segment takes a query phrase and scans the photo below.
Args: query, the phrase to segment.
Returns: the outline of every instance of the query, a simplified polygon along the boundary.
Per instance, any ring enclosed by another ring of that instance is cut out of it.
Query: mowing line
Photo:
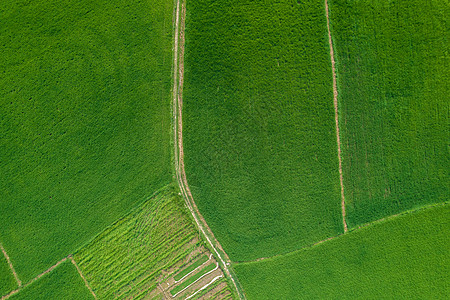
[[[198,210],[187,182],[184,164],[184,157],[182,131],[182,95],[184,68],[184,32],[185,6],[181,4],[181,0],[177,0],[176,9],[174,35],[174,70],[173,103],[174,155],[176,174],[176,178],[186,204],[196,223],[199,229],[209,244],[216,254],[223,266],[224,270],[233,283],[234,286],[240,299],[245,299],[245,297],[240,291],[236,282],[237,281],[231,273],[228,267],[231,262],[223,249],[206,222]],[[224,259],[217,249],[218,247],[226,258]],[[181,41],[180,46],[178,40],[181,36]],[[180,25],[183,30],[178,30]],[[178,54],[180,62],[178,65]],[[180,17],[180,10],[183,11]],[[180,48],[180,54],[177,53]]]
[[[212,279],[209,283],[205,285],[201,288],[195,292],[195,293],[184,299],[185,300],[189,299],[194,296],[201,291],[205,289],[210,285],[216,281],[218,279],[223,277],[224,276],[220,275]]]
[[[3,254],[7,261],[10,269],[13,274],[14,277],[18,285],[18,287],[22,286],[22,283],[18,276],[18,275],[15,270],[13,266],[9,256],[8,255],[6,251],[2,245],[3,244],[0,244],[0,248],[3,253]]]
[[[97,297],[93,290],[92,289],[84,276],[81,271],[79,267],[74,259],[72,255],[69,255],[69,258],[74,266],[75,266],[80,276],[83,280],[85,284],[85,285],[89,290],[95,299],[97,299]]]
[[[7,299],[18,292],[22,289],[30,285],[39,279],[43,276],[49,273],[59,266],[62,263],[66,261],[68,257],[65,257],[59,261],[54,265],[28,282],[26,284],[22,285],[15,290],[11,291],[9,294],[2,296],[1,300],[5,300]]]
[[[348,231],[346,220],[345,199],[344,191],[343,176],[342,166],[341,151],[340,133],[339,126],[338,103],[337,78],[336,77],[335,62],[333,45],[331,35],[329,20],[329,10],[327,0],[325,0],[325,5],[327,24],[328,36],[329,40],[330,52],[330,57],[332,66],[333,88],[333,98],[335,114],[336,132],[337,144],[338,150],[339,172],[340,183],[341,191],[341,207],[343,220],[344,232]]]
[[[201,279],[211,273],[215,271],[219,268],[219,264],[217,263],[216,262],[216,267],[212,270],[204,274],[196,280],[184,288],[180,291],[176,293],[176,294],[172,296],[175,297],[186,290],[187,289]]]

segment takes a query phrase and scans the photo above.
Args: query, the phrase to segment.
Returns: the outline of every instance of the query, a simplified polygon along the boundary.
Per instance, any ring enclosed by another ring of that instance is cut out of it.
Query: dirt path
[[[341,192],[341,207],[343,220],[344,232],[348,231],[346,220],[345,199],[344,191],[343,176],[342,166],[341,151],[340,133],[339,126],[338,101],[337,81],[336,77],[335,62],[333,45],[331,35],[329,20],[329,11],[328,4],[327,0],[325,0],[325,4],[328,34],[330,50],[330,55],[332,66],[333,87],[334,103],[336,130],[337,143],[338,149],[339,173]]]
[[[177,0],[175,17],[174,40],[174,72],[173,76],[174,80],[173,93],[174,149],[176,176],[179,186],[185,200],[187,206],[200,230],[205,237],[207,241],[214,251],[227,275],[231,280],[240,298],[245,300],[245,297],[238,287],[236,278],[231,273],[228,267],[231,263],[225,252],[202,216],[198,210],[187,182],[184,164],[183,137],[182,132],[182,107],[183,103],[182,98],[184,67],[184,37],[185,15],[185,5],[183,0]]]
[[[97,299],[97,297],[96,295],[88,283],[86,279],[82,273],[79,267],[75,261],[72,255],[70,255],[69,258],[74,266],[75,266],[80,276],[83,280],[85,284],[85,285],[89,290],[95,299]]]
[[[22,283],[20,279],[19,279],[17,274],[7,253],[3,246],[0,243],[0,248],[3,254],[6,259],[11,271],[12,271],[14,277],[18,285],[18,287],[22,286]]]

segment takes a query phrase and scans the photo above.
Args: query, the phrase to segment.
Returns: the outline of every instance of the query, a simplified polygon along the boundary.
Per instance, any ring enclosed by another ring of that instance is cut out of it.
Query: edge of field
[[[187,182],[184,164],[183,139],[182,132],[182,99],[184,72],[184,44],[185,38],[184,34],[186,13],[186,0],[175,0],[174,27],[174,53],[173,76],[173,103],[172,108],[173,118],[173,137],[174,155],[175,177],[185,203],[191,214],[195,224],[206,241],[206,244],[216,258],[219,264],[225,272],[227,279],[235,289],[233,292],[241,299],[246,299],[241,286],[234,271],[231,266],[231,261],[219,242],[215,237],[212,231],[199,211],[196,205]]]

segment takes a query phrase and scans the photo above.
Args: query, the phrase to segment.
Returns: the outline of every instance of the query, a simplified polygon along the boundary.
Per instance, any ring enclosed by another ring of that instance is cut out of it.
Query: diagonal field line
[[[331,35],[329,19],[329,11],[328,4],[327,0],[325,0],[325,4],[328,34],[330,50],[330,57],[332,66],[333,88],[334,106],[335,114],[336,132],[338,152],[339,169],[339,173],[341,192],[341,207],[343,220],[344,232],[348,231],[346,220],[345,199],[344,191],[343,176],[342,166],[341,151],[340,133],[339,126],[338,101],[337,81],[336,76],[335,62],[333,45]]]
[[[25,284],[20,286],[15,290],[12,291],[8,294],[1,297],[1,300],[5,300],[17,293],[22,289],[30,285],[39,279],[43,276],[49,273],[59,266],[62,263],[66,261],[68,257],[65,257],[59,261],[54,265]]]
[[[195,296],[196,294],[205,289],[210,285],[220,278],[224,277],[222,275],[218,275],[220,276],[217,276],[211,280],[208,284],[204,285],[203,287],[198,290],[193,294],[184,299],[185,300],[187,300]]]
[[[22,286],[22,283],[17,274],[7,253],[2,244],[0,244],[0,248],[2,252],[8,263],[9,267],[11,270],[16,281],[18,285],[18,287]]]
[[[72,255],[68,255],[70,256],[68,257],[72,263],[76,268],[80,276],[83,280],[85,284],[85,285],[89,290],[95,299],[97,299],[97,297],[93,290],[92,289],[84,276],[81,271],[81,270],[74,259]]]

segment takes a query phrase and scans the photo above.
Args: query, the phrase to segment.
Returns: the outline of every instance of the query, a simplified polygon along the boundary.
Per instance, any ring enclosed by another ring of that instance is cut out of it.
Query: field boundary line
[[[176,6],[174,36],[174,62],[173,85],[173,114],[174,146],[174,157],[176,178],[181,192],[187,206],[192,216],[200,231],[206,239],[208,243],[214,251],[223,267],[226,274],[231,280],[240,299],[245,299],[244,295],[240,290],[237,283],[237,279],[232,274],[229,268],[231,261],[216,238],[203,217],[198,210],[187,182],[184,164],[183,137],[182,134],[182,98],[184,67],[184,32],[186,8],[184,0],[176,0]],[[224,257],[220,254],[217,248],[222,252]]]
[[[70,256],[68,257],[72,263],[76,268],[80,276],[83,280],[85,284],[85,285],[89,290],[91,294],[92,294],[95,299],[97,299],[97,297],[96,295],[90,286],[86,279],[82,273],[82,272],[78,265],[74,259],[72,255],[68,255]]]
[[[210,285],[216,281],[218,279],[223,277],[223,275],[219,275],[214,278],[207,284],[202,287],[193,294],[185,298],[184,300],[187,300],[191,298],[201,291],[205,289]]]
[[[17,293],[22,289],[25,288],[33,283],[45,275],[49,273],[59,266],[62,263],[66,261],[69,257],[70,256],[67,256],[62,259],[45,271],[35,277],[25,284],[12,291],[6,295],[3,296],[2,295],[1,300],[5,300]]]
[[[197,279],[193,282],[174,295],[172,296],[175,297],[186,290],[187,289],[194,284],[206,276],[215,271],[219,268],[219,264],[217,263],[216,262],[216,267],[212,270],[204,274]]]
[[[332,68],[333,88],[333,101],[334,105],[336,130],[337,146],[338,157],[339,167],[339,174],[341,194],[341,206],[342,216],[343,220],[344,232],[348,232],[348,228],[346,220],[345,197],[344,190],[342,165],[341,150],[340,132],[339,125],[338,100],[337,81],[335,64],[334,51],[330,27],[328,2],[329,1],[325,0],[325,5],[327,24],[328,36],[330,51],[330,56]]]
[[[187,274],[181,278],[182,279],[176,280],[174,278],[174,282],[177,283],[181,281],[197,270],[209,262],[210,262],[213,255],[211,254],[207,261],[202,264]]]
[[[18,285],[18,287],[21,287],[22,285],[22,283],[18,276],[18,275],[15,270],[9,256],[8,255],[2,244],[0,242],[0,248],[3,254],[6,259],[10,269]]]
[[[346,235],[356,232],[364,228],[372,226],[382,222],[389,221],[398,217],[405,216],[409,214],[419,213],[418,212],[435,208],[448,205],[450,202],[444,202],[438,203],[431,204],[413,209],[405,211],[379,219],[366,223],[360,225],[351,229],[345,233],[342,233],[332,237],[327,238],[323,240],[307,245],[295,250],[282,254],[278,254],[273,256],[267,257],[263,257],[248,261],[238,261],[232,263],[234,264],[241,264],[256,263],[263,260],[282,257],[288,255],[322,244],[340,237]]]

